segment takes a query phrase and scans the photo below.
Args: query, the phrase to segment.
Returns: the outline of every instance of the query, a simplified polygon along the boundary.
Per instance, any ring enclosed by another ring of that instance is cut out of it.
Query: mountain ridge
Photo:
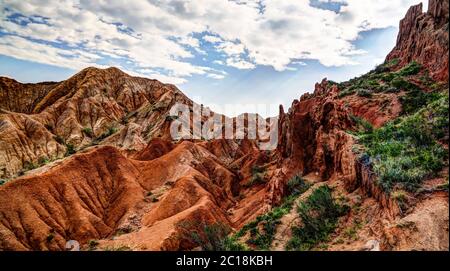
[[[116,68],[100,69],[89,67],[63,82],[28,85],[0,77],[0,108],[0,177],[10,179],[0,187],[0,250],[64,250],[67,240],[78,240],[83,250],[147,250],[238,249],[278,249],[283,246],[287,249],[365,250],[370,243],[383,250],[448,250],[448,169],[448,157],[441,155],[442,150],[448,150],[448,120],[441,113],[448,108],[448,60],[442,59],[441,39],[446,40],[448,57],[448,35],[443,34],[442,29],[448,28],[448,1],[430,0],[428,12],[422,13],[422,5],[412,6],[401,22],[396,46],[381,65],[363,76],[339,83],[324,80],[316,85],[313,93],[308,93],[295,100],[287,111],[281,106],[278,121],[278,145],[274,151],[259,150],[256,139],[171,140],[169,110],[174,103],[181,102],[192,108],[194,103],[174,86],[154,80],[129,76]],[[325,214],[334,226],[306,239],[308,219],[323,219],[312,215],[287,221],[283,216],[296,214],[292,210],[296,198],[312,208],[323,200]],[[391,158],[404,166],[404,173],[390,179],[385,170]],[[376,142],[397,129],[397,140],[407,138],[386,151],[391,141]],[[274,236],[279,226],[290,229],[280,245]],[[433,169],[417,166],[412,162],[419,159],[429,159],[418,165],[433,164]],[[421,133],[417,147],[412,139],[415,129]],[[399,148],[405,149],[401,156],[411,159],[403,163],[397,154]],[[22,93],[17,100],[11,93],[14,88]],[[315,240],[307,246],[298,240]],[[208,230],[221,236],[208,236]],[[421,147],[426,154],[416,153]],[[217,238],[224,242],[216,245]]]

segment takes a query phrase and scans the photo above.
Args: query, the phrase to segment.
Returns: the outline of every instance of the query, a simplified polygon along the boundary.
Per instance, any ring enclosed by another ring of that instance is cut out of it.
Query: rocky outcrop
[[[53,82],[46,82],[35,84],[22,84],[13,79],[8,78],[4,77],[0,77],[0,108],[6,110],[14,112],[25,113],[31,113],[39,102],[49,93],[51,89],[55,87],[59,83]]]
[[[422,4],[412,6],[408,11],[404,19],[401,20],[399,32],[396,45],[386,59],[387,61],[399,59],[398,67],[402,67],[414,60],[425,66],[429,70],[431,78],[441,81],[448,81],[449,51],[448,37],[449,23],[449,0],[430,0],[427,13],[422,13]]]
[[[288,113],[280,117],[280,139],[277,151],[279,152],[281,157],[286,161],[286,172],[290,175],[299,173],[303,175],[314,173],[320,176],[321,179],[325,180],[329,179],[336,174],[340,174],[346,178],[355,178],[354,159],[349,153],[345,153],[348,147],[346,142],[351,142],[351,137],[343,131],[351,128],[353,124],[350,118],[350,111],[336,97],[338,90],[336,85],[330,86],[325,78],[320,84],[317,84],[314,93],[302,96],[299,101],[294,101]]]
[[[185,141],[168,154],[148,161],[139,161],[126,158],[115,147],[99,147],[86,153],[77,154],[48,170],[43,174],[22,178],[6,184],[0,188],[0,247],[4,250],[63,250],[67,240],[76,240],[82,244],[91,239],[106,239],[115,235],[118,229],[125,231],[136,231],[120,237],[129,240],[128,245],[134,246],[132,241],[135,236],[144,236],[134,241],[151,250],[167,249],[172,250],[180,248],[181,237],[174,243],[173,238],[177,236],[177,225],[182,221],[192,220],[198,217],[206,217],[209,222],[219,221],[229,225],[225,211],[231,206],[237,178],[205,149]],[[130,227],[130,220],[136,217],[140,217],[135,227]],[[155,238],[154,242],[143,242],[142,238]]]
[[[99,143],[115,146],[131,154],[144,149],[150,139],[154,138],[171,139],[169,132],[170,122],[166,117],[172,105],[177,102],[192,106],[192,102],[174,86],[163,84],[158,81],[130,76],[115,68],[103,69],[87,68],[65,81],[58,83],[22,84],[9,78],[0,78],[0,135],[0,178],[11,178],[25,167],[27,163],[38,164],[41,158],[48,160],[60,158],[67,145],[71,145],[76,149],[82,149]]]
[[[337,243],[332,248],[365,250],[448,249],[448,192],[431,190],[427,196],[416,200],[417,205],[403,213],[396,201],[379,187],[370,160],[354,152],[358,138],[352,135],[362,118],[377,128],[401,115],[401,97],[405,92],[373,92],[369,97],[356,94],[340,95],[344,84],[337,84],[325,79],[315,85],[314,93],[303,94],[287,111],[281,106],[278,121],[278,146],[273,152],[258,149],[258,139],[173,140],[168,132],[172,118],[168,117],[168,111],[175,102],[185,103],[192,111],[194,104],[174,86],[147,79],[130,76],[115,68],[103,69],[87,68],[65,81],[57,83],[23,84],[7,78],[0,79],[0,178],[13,178],[0,187],[0,250],[63,250],[67,240],[78,240],[84,249],[110,249],[125,247],[135,250],[190,250],[197,246],[192,239],[192,231],[201,230],[208,224],[219,223],[238,229],[282,202],[287,190],[287,182],[293,175],[300,174],[315,187],[326,184],[333,188],[332,192],[354,207],[342,221],[333,238],[339,239],[339,234],[364,223],[364,240],[353,240],[347,244]],[[429,11],[423,14],[421,5],[412,7],[402,22],[397,45],[387,59],[399,59],[398,69],[413,60],[420,61],[436,80],[448,80],[448,35],[441,32],[448,24],[448,1],[430,1]],[[33,165],[24,176],[16,176],[28,165]],[[248,124],[250,114],[244,114],[244,122]],[[37,162],[41,167],[33,170]],[[290,215],[295,217],[295,207]],[[236,117],[231,124],[236,126]]]

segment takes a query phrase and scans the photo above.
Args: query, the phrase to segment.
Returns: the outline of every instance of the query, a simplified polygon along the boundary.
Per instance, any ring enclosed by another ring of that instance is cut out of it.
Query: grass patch
[[[371,123],[364,119],[360,117],[354,115],[350,115],[350,118],[354,123],[356,127],[357,131],[362,132],[369,133],[373,131],[373,127]]]
[[[415,61],[413,61],[396,73],[401,76],[406,76],[415,75],[419,73],[421,71],[422,67],[420,64]]]
[[[385,92],[390,93],[395,93],[401,90],[410,91],[415,91],[419,89],[417,85],[411,82],[407,78],[410,76],[418,74],[422,69],[421,65],[414,61],[396,72],[392,72],[392,67],[396,66],[399,62],[394,60],[389,62],[381,64],[367,74],[360,76],[339,84],[340,91],[337,98],[342,98],[346,96],[356,94],[361,97],[370,98],[373,93]]]
[[[312,193],[305,202],[303,202],[298,206],[297,210],[299,217],[301,220],[301,225],[297,227],[293,227],[292,230],[293,235],[286,248],[289,250],[310,250],[322,242],[326,241],[328,237],[335,229],[337,225],[338,219],[349,211],[349,207],[346,205],[341,205],[336,203],[331,194],[332,190],[327,186],[321,186]]]
[[[280,219],[291,211],[294,202],[296,198],[310,188],[310,185],[304,181],[305,180],[298,175],[296,175],[287,182],[287,189],[289,196],[285,197],[281,205],[272,209],[272,210],[265,214],[259,216],[253,221],[245,225],[229,239],[235,243],[236,241],[250,231],[250,237],[245,243],[254,247],[259,250],[265,250],[269,249],[273,241],[277,226],[280,222]]]
[[[387,124],[383,127],[372,131],[364,131],[359,134],[359,142],[364,145],[366,153],[366,159],[373,164],[373,168],[375,172],[379,177],[379,183],[386,192],[390,192],[395,185],[410,191],[414,191],[419,187],[422,180],[429,177],[435,176],[444,166],[448,158],[447,151],[437,141],[443,139],[448,133],[448,117],[449,103],[447,93],[438,93],[439,98],[434,101],[430,102],[424,107],[412,115],[401,117],[394,121]]]
[[[432,102],[440,98],[440,94],[435,92],[427,93],[422,91],[418,89],[414,89],[408,92],[407,92],[405,96],[400,97],[400,101],[402,105],[402,108],[403,114],[411,114],[418,111],[419,109]]]

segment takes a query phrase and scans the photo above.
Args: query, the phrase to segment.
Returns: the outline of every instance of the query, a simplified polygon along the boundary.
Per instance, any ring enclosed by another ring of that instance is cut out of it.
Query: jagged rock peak
[[[448,81],[448,65],[449,53],[448,34],[449,0],[430,0],[428,11],[425,13],[421,12],[424,5],[420,4],[410,7],[405,17],[400,21],[399,32],[396,45],[387,57],[386,61],[398,60],[397,68],[401,68],[412,61],[417,61],[428,69],[432,78],[439,81]]]

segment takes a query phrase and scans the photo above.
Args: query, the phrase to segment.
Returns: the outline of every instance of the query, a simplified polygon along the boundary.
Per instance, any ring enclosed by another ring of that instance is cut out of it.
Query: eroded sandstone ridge
[[[398,65],[403,66],[414,60],[419,62],[426,66],[430,72],[430,76],[437,80],[448,81],[449,54],[448,31],[449,15],[448,11],[449,7],[449,1],[443,0],[429,0],[428,12],[422,12],[422,3],[411,7],[408,11],[405,17],[400,23],[400,27],[396,46],[388,56],[387,60],[399,59]]]
[[[130,76],[115,68],[103,69],[87,68],[65,81],[25,85],[8,78],[0,78],[0,180],[0,246],[0,250],[64,250],[68,240],[77,240],[83,250],[124,250],[261,249],[385,250],[448,250],[448,158],[443,151],[448,151],[448,118],[443,113],[448,107],[448,1],[431,1],[426,14],[420,5],[412,7],[400,24],[397,44],[384,63],[365,75],[340,83],[324,80],[316,85],[313,93],[304,94],[286,110],[281,106],[278,121],[278,146],[272,151],[259,150],[256,139],[173,140],[169,134],[171,105],[184,103],[192,110],[194,103],[174,86],[147,79]],[[305,237],[308,218],[321,220],[318,213],[330,221],[324,231]],[[225,243],[204,245],[205,237],[220,233],[222,228],[207,228],[211,225],[223,225],[231,229]],[[305,216],[321,199],[329,203]],[[296,205],[303,206],[303,216],[299,215]]]

